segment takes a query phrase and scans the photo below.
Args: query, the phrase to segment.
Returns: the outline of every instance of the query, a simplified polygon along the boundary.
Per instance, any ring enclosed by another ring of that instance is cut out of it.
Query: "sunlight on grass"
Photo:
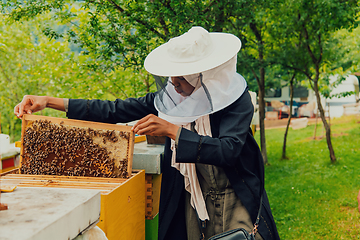
[[[336,164],[331,164],[325,136],[321,137],[323,133],[322,124],[317,124],[316,140],[313,139],[314,135],[315,125],[310,125],[303,129],[294,130],[289,128],[286,153],[288,160],[281,160],[282,148],[285,128],[273,129],[266,130],[266,139],[269,165],[265,167],[266,188],[274,216],[281,239],[360,239],[360,214],[357,208],[357,196],[360,186],[360,116],[348,116],[331,120],[332,142],[337,160]],[[259,143],[259,132],[254,136]]]

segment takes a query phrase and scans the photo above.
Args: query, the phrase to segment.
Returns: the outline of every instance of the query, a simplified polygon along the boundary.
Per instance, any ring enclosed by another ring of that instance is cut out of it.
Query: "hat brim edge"
[[[241,42],[239,38],[232,34],[224,33],[218,33],[214,32],[209,34],[213,41],[215,48],[212,53],[208,56],[198,61],[184,63],[182,62],[173,62],[163,56],[167,56],[166,49],[166,43],[158,47],[151,52],[146,58],[144,64],[145,69],[150,73],[154,75],[163,76],[181,76],[193,74],[203,72],[209,70],[218,66],[224,63],[229,60],[237,54],[241,47]]]

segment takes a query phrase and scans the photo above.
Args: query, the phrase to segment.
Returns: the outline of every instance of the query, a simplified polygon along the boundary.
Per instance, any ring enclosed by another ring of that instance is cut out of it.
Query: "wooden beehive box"
[[[145,196],[145,208],[146,206],[145,214],[145,218],[149,220],[152,220],[157,215],[159,211],[160,195],[161,183],[162,175],[160,174],[145,174],[145,191],[146,189]]]
[[[100,219],[97,225],[103,230],[109,240],[124,240],[135,239],[144,240],[145,238],[145,185],[145,170],[133,171],[129,179],[117,178],[86,177],[68,176],[30,175],[28,174],[8,174],[1,177],[1,181],[2,185],[13,185],[19,188],[24,187],[37,187],[60,188],[91,189],[99,190],[101,193]]]
[[[117,177],[125,178],[129,177],[132,171],[132,162],[134,147],[134,133],[129,126],[110,124],[50,117],[34,115],[24,115],[22,121],[21,154],[21,159],[20,174],[50,175],[102,177],[112,178]]]

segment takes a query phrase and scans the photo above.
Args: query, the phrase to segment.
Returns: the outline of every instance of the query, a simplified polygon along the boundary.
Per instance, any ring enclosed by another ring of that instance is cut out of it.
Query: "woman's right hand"
[[[48,99],[46,96],[41,96],[25,95],[23,98],[23,99],[19,104],[15,106],[14,110],[14,114],[19,118],[22,118],[23,114],[32,114],[32,113],[40,111],[47,107]]]
[[[160,136],[167,136],[172,139],[175,140],[179,126],[173,124],[152,114],[149,114],[141,119],[132,127],[132,131],[133,131],[137,134],[141,135]]]

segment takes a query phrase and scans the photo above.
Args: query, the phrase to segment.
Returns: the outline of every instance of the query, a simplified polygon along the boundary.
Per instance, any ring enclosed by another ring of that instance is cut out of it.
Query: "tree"
[[[232,25],[233,31],[242,39],[242,50],[239,55],[238,65],[240,69],[256,80],[258,89],[259,116],[260,134],[260,142],[261,150],[265,165],[267,163],[268,163],[265,134],[265,126],[264,122],[265,116],[265,99],[264,101],[266,85],[266,69],[270,67],[272,63],[269,58],[269,52],[273,47],[274,42],[272,41],[271,36],[267,30],[271,28],[272,20],[270,20],[276,17],[272,15],[277,6],[277,1],[271,1],[262,0],[258,1],[239,1],[238,11],[233,18]]]
[[[283,44],[284,54],[291,56],[291,59],[287,58],[289,62],[287,66],[297,71],[305,76],[308,80],[311,87],[314,91],[317,99],[317,104],[326,133],[326,138],[330,156],[331,162],[335,162],[336,158],[331,141],[331,135],[330,126],[325,118],[324,108],[321,103],[321,83],[326,81],[320,77],[326,68],[325,65],[331,65],[332,68],[341,67],[331,63],[336,63],[336,59],[340,56],[332,47],[334,43],[333,33],[340,29],[351,29],[357,26],[356,18],[359,11],[359,7],[357,1],[340,1],[336,0],[322,1],[315,0],[311,1],[304,0],[298,1],[286,0],[283,5],[279,7],[279,15],[281,17],[276,27],[280,29],[278,33],[283,33],[279,36],[283,38],[290,39],[289,44]]]
[[[284,136],[283,144],[282,153],[281,159],[286,159],[286,147],[288,131],[289,129],[292,117],[293,104],[294,88],[294,81],[296,81],[295,76],[296,78],[296,72],[293,72],[291,77],[290,78],[289,82],[290,90],[290,102],[289,111],[289,115]]]

